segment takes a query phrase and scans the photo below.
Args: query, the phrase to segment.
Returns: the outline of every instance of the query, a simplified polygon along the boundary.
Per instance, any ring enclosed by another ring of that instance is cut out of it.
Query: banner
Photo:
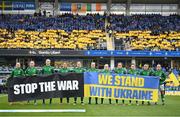
[[[12,6],[13,10],[35,10],[35,3],[33,2],[12,2]]]
[[[0,1],[0,10],[35,10],[35,2],[18,2],[4,1]]]
[[[108,56],[121,57],[119,56],[126,57],[180,57],[180,52],[178,51],[133,51],[117,50],[113,51],[105,50],[89,50],[85,52],[85,56]]]
[[[87,97],[91,97],[108,98],[115,99],[134,100],[144,101],[157,102],[158,100],[158,95],[159,79],[158,77],[150,76],[146,76],[126,75],[111,74],[95,73],[91,72],[88,72],[84,73],[84,96]]]
[[[87,7],[85,3],[72,3],[72,7],[71,8],[72,12],[86,12]]]
[[[58,98],[61,97],[83,97],[84,95],[84,85],[83,74],[81,73],[69,73],[65,74],[56,74],[45,76],[37,76],[29,77],[9,78],[8,81],[8,100],[9,102],[22,101],[40,99]]]
[[[60,3],[59,7],[60,5],[60,11],[71,11],[71,3]]]
[[[159,51],[125,51],[117,50],[113,51],[103,50],[69,50],[47,49],[0,49],[0,56],[75,56],[80,57],[78,56],[86,57],[92,56],[91,57],[97,56],[118,57],[177,57],[175,58],[180,57],[180,52],[176,51],[172,52],[174,51],[169,52]]]
[[[36,6],[35,8],[35,3],[33,2],[25,2],[25,10],[35,10]]]
[[[14,10],[24,10],[25,8],[25,3],[21,2],[14,2],[12,3],[13,9]]]
[[[40,9],[45,10],[53,10],[54,8],[53,3],[51,2],[40,2]]]
[[[166,86],[165,89],[165,95],[178,96],[180,96],[180,86]]]
[[[37,57],[42,56],[54,56],[52,57],[57,56],[74,56],[72,57],[76,56],[78,57],[80,56],[84,56],[84,51],[82,50],[78,51],[80,50],[64,50],[52,49],[54,50],[50,49],[0,49],[0,56],[39,56]]]
[[[79,12],[94,11],[105,11],[107,9],[106,4],[100,3],[60,3],[59,7],[60,6],[59,10],[60,8],[60,11],[66,11]]]

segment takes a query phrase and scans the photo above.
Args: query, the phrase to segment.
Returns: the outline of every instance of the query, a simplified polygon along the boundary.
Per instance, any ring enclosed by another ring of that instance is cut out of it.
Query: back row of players
[[[58,71],[60,73],[76,72],[74,73],[92,72],[111,73],[113,72],[119,74],[129,74],[134,75],[153,76],[158,76],[160,77],[159,90],[161,95],[161,99],[163,106],[165,103],[165,85],[166,75],[164,71],[162,69],[160,64],[157,65],[155,70],[150,69],[148,64],[144,64],[142,70],[140,70],[136,69],[136,65],[135,64],[131,64],[130,69],[128,70],[125,68],[124,68],[122,63],[120,61],[117,65],[117,67],[112,70],[110,68],[108,64],[106,64],[104,65],[104,69],[100,70],[96,68],[96,63],[94,62],[91,63],[91,67],[87,69],[83,68],[81,63],[82,62],[78,61],[75,68],[72,69],[68,68],[67,63],[63,63],[62,69],[61,67]],[[11,74],[11,78],[18,77],[29,76],[33,76],[39,74],[43,74],[50,75],[54,73],[55,71],[53,66],[51,66],[51,60],[46,58],[45,65],[42,69],[40,73],[35,66],[35,62],[34,61],[30,61],[29,64],[29,66],[24,72],[22,68],[21,70],[21,65],[18,61],[16,64],[15,68],[12,72]],[[84,104],[83,97],[81,97],[81,102],[82,106]],[[74,105],[76,104],[77,100],[76,96],[74,99]],[[95,98],[95,103],[98,104],[98,98]],[[105,99],[101,98],[101,104],[103,104],[104,100]],[[89,99],[89,104],[91,104],[91,96]],[[62,103],[63,99],[61,97],[60,99],[60,103]],[[37,105],[36,100],[34,100],[34,104]],[[69,98],[67,98],[67,103],[69,103]],[[45,100],[43,98],[43,104],[45,104]],[[111,99],[109,99],[109,104],[111,104]],[[116,98],[116,104],[118,104],[118,100]],[[125,102],[124,100],[123,100],[122,101],[123,106]],[[50,104],[52,103],[52,99],[50,99]],[[132,102],[130,99],[129,104],[133,103]],[[138,101],[136,101],[136,104],[139,105]],[[142,104],[144,104],[144,101],[142,101]],[[150,102],[147,103],[150,105]],[[155,104],[157,104],[156,102]]]

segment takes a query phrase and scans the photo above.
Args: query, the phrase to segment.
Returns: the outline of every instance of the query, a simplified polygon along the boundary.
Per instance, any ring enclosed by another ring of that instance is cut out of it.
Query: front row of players
[[[103,70],[100,70],[96,69],[96,65],[95,62],[92,62],[90,68],[86,70],[82,67],[81,62],[77,62],[76,68],[73,69],[69,69],[67,65],[67,63],[63,63],[63,67],[59,69],[58,73],[67,73],[69,72],[82,73],[86,71],[89,72],[94,72],[109,73],[113,72],[119,74],[129,74],[133,75],[152,76],[158,76],[160,77],[159,90],[161,95],[161,99],[163,106],[165,103],[165,83],[166,75],[163,71],[160,64],[159,63],[156,67],[156,70],[153,70],[149,69],[149,65],[147,64],[144,65],[142,70],[141,71],[137,70],[135,64],[131,64],[130,68],[129,70],[125,70],[127,69],[123,67],[122,63],[118,63],[117,67],[112,71],[110,69],[108,64],[105,64]],[[15,68],[12,72],[11,74],[11,78],[15,77],[28,76],[33,76],[39,74],[38,70],[35,67],[35,63],[34,61],[30,61],[29,66],[25,71],[25,73],[21,68],[21,66],[19,62],[17,62]],[[41,74],[50,75],[54,73],[54,67],[51,66],[51,62],[50,59],[46,59],[45,65],[40,72]],[[74,97],[74,105],[75,105],[77,101],[77,97]],[[81,102],[82,106],[84,104],[83,99],[83,97],[81,97]],[[95,101],[95,103],[98,104],[98,99],[96,96]],[[104,100],[105,99],[101,98],[101,104],[103,104]],[[89,97],[89,104],[91,104],[91,97]],[[60,103],[62,103],[63,99],[64,98],[60,98]],[[69,103],[69,99],[67,96],[67,103]],[[51,98],[49,103],[51,104],[52,102],[52,98]],[[34,104],[37,105],[36,100],[34,100]],[[43,99],[43,104],[45,104],[45,99]],[[109,99],[109,104],[111,104],[111,99]],[[118,99],[116,99],[116,104],[118,104]],[[122,101],[123,106],[125,102],[124,100],[123,100]],[[129,104],[133,103],[132,102],[130,99]],[[139,105],[138,101],[136,101],[136,104]],[[144,101],[142,101],[142,104],[144,104]],[[150,104],[150,102],[147,103]],[[157,104],[156,102],[155,104]]]

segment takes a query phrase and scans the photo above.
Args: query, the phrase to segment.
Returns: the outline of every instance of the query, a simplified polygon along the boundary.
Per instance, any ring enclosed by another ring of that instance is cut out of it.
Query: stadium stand
[[[65,14],[54,17],[35,16],[31,15],[26,15],[20,14],[18,15],[4,15],[4,17],[0,17],[0,27],[2,28],[14,30],[23,29],[27,31],[30,30],[46,30],[51,29],[58,30],[56,29],[65,30],[66,32],[70,32],[73,30],[103,30],[104,28],[105,22],[104,18],[106,17],[98,14],[76,15],[70,14]]]
[[[127,16],[121,15],[111,14],[109,19],[110,25],[110,29],[119,32],[124,32],[136,30],[150,30],[154,33],[152,34],[158,34],[162,32],[169,31],[179,31],[180,29],[180,23],[179,21],[180,17],[177,15],[164,16],[156,14],[147,15],[149,14],[143,15],[137,15]]]
[[[174,50],[178,51],[180,48],[180,32],[179,34],[180,26],[180,17],[177,15],[164,16],[155,14],[149,15],[138,15],[126,16],[122,15],[110,14],[110,16],[95,14],[79,15],[75,15],[66,13],[58,16],[52,17],[39,16],[27,15],[5,15],[2,17],[0,17],[0,48],[28,48],[43,49],[48,48],[67,49],[76,50],[74,49],[83,50],[93,50],[106,49],[114,44],[117,50],[149,50],[154,51],[163,50],[170,51]],[[112,37],[114,37],[114,42],[112,42]],[[113,33],[113,35],[110,34]]]
[[[179,32],[180,28],[179,16],[177,15],[164,16],[155,14],[147,15],[139,15],[125,16],[121,15],[111,14],[109,18],[110,27],[109,25],[108,29],[114,31],[115,31],[115,43],[116,49],[127,50],[143,50],[156,51],[165,50],[169,51],[174,50],[178,51],[180,46],[179,44],[180,34]]]
[[[0,42],[0,48],[33,48],[37,49],[42,48],[40,49],[47,48],[67,49],[85,49],[83,50],[90,49],[106,49],[106,46],[103,46],[103,44],[106,44],[106,38],[105,33],[100,30],[86,31],[88,30],[73,30],[73,31],[68,33],[63,30],[49,30],[41,32],[35,31],[31,31],[19,30],[11,32],[5,29],[1,29],[0,32],[1,41]]]
[[[35,17],[31,15],[24,15],[20,14],[22,15],[4,15],[6,16],[0,18],[1,22],[0,23],[0,41],[0,48],[33,48],[37,49],[42,48],[47,48],[70,49],[106,49],[106,37],[104,31],[103,32],[104,26],[104,16],[100,16],[99,14],[88,14],[85,16],[74,15],[70,14],[66,14],[59,16],[50,18],[44,17]]]
[[[119,32],[115,33],[115,39],[119,42],[115,43],[118,48],[118,46],[121,47],[116,49],[131,50],[141,50],[156,51],[165,50],[169,51],[174,50],[179,51],[180,47],[180,33],[175,31],[166,32],[156,35],[155,35],[150,31],[130,31],[126,33],[123,33]]]

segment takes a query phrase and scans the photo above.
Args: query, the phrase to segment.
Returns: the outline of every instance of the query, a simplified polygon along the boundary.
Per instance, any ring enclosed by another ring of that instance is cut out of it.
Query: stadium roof
[[[140,4],[179,4],[180,2],[180,0],[131,0],[131,3]],[[61,2],[65,2],[80,3],[106,3],[109,1],[107,0],[58,0]],[[112,3],[127,3],[127,0],[112,0]]]

